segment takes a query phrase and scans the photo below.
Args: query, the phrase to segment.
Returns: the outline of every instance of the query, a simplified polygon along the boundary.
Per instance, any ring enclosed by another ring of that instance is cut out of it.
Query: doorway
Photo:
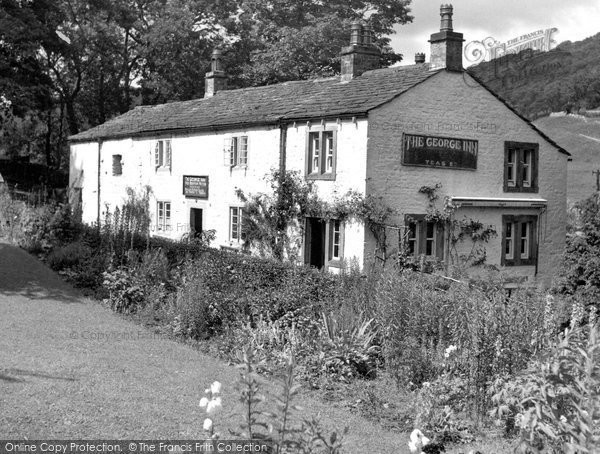
[[[323,219],[310,217],[306,219],[305,244],[305,263],[320,269],[325,265],[325,257],[326,223]]]
[[[194,237],[199,237],[202,232],[203,220],[203,210],[196,208],[190,208],[190,234]]]

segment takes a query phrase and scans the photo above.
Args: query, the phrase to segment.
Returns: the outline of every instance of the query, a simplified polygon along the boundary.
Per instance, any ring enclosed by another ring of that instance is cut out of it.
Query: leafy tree
[[[569,227],[567,242],[561,276],[556,287],[557,291],[568,296],[575,301],[580,301],[587,305],[595,305],[600,310],[600,194],[597,193],[578,203],[572,208],[571,215],[572,221]]]

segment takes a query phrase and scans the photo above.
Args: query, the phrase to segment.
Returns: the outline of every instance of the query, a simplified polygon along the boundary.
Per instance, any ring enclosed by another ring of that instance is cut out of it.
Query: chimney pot
[[[443,3],[440,8],[441,24],[440,31],[453,31],[452,17],[453,15],[453,6],[450,4],[444,5]]]
[[[415,56],[415,64],[420,64],[425,63],[425,53],[416,53]]]
[[[362,37],[363,29],[362,25],[360,21],[354,21],[351,25],[351,36],[350,45],[361,45],[362,43]]]
[[[363,45],[367,46],[371,46],[373,42],[372,29],[370,25],[366,23],[363,27]]]

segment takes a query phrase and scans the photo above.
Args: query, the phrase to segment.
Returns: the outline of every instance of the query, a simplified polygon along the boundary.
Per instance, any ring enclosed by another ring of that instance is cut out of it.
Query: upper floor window
[[[122,155],[118,154],[114,154],[116,155],[112,155],[112,172],[113,176],[123,175],[122,174]]]
[[[509,142],[505,142],[504,187],[504,192],[538,192],[538,161],[539,145],[534,143]]]
[[[171,147],[171,140],[167,139],[165,140],[157,140],[155,147],[155,168],[171,168],[171,160],[172,156]]]
[[[424,255],[428,257],[440,259],[444,259],[444,228],[443,224],[426,219],[426,215],[406,215],[405,220],[405,241],[406,249],[409,255],[416,256]]]
[[[169,231],[171,228],[171,202],[165,201],[157,201],[157,231]]]
[[[245,233],[243,229],[243,208],[239,207],[230,207],[230,233],[229,237],[230,241],[234,242],[241,243],[246,240]]]
[[[306,172],[307,178],[316,179],[322,179],[335,180],[337,151],[336,136],[336,131],[315,131],[308,133],[306,152]]]
[[[503,250],[501,260],[501,265],[509,266],[535,265],[537,260],[536,255],[537,221],[536,216],[528,215],[517,216],[507,215],[502,217],[503,221]]]
[[[225,165],[232,167],[237,167],[235,166],[243,167],[247,166],[248,154],[248,136],[236,136],[234,137],[229,137],[225,139],[224,152],[224,157]]]

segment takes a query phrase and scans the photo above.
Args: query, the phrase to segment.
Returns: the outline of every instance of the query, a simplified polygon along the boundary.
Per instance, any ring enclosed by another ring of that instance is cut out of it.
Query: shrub
[[[144,295],[143,288],[138,278],[131,272],[126,269],[118,269],[110,271],[103,272],[103,286],[109,292],[109,296],[108,300],[111,308],[117,312],[124,313],[134,313],[144,302]]]
[[[492,415],[505,421],[509,430],[515,424],[521,434],[521,446],[541,448],[553,453],[595,453],[600,443],[600,327],[593,319],[592,324],[585,326],[573,326],[560,335],[555,344],[544,352],[539,359],[533,360],[525,371],[515,377],[497,381],[494,388],[495,392],[492,399],[495,405]]]
[[[71,268],[85,262],[88,262],[92,253],[91,248],[80,242],[77,242],[54,248],[49,254],[46,259],[47,264],[55,271],[59,271],[67,268]]]

